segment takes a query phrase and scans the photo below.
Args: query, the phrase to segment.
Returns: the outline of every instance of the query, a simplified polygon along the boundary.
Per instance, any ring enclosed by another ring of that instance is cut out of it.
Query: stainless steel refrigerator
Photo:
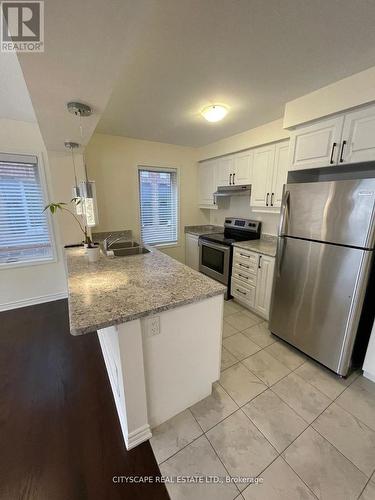
[[[362,179],[288,184],[284,188],[279,230],[274,283],[270,315],[270,330],[275,334],[340,375],[346,376],[350,369],[357,332],[367,330],[363,334],[365,339],[373,315],[375,298],[371,298],[369,287],[373,282],[372,262],[373,258],[375,223],[375,179]]]

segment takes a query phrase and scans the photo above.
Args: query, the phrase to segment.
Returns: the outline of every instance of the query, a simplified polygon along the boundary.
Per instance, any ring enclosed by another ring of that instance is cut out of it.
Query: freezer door
[[[374,227],[375,179],[361,179],[359,180],[348,180],[308,183],[287,184],[284,189],[284,199],[282,209],[285,213],[283,233],[289,236],[365,248],[374,248]]]
[[[276,261],[275,277],[270,317],[270,330],[275,334],[342,376],[346,375],[349,368],[352,350],[358,325],[368,278],[372,252],[321,243],[289,238],[279,238],[279,249]]]

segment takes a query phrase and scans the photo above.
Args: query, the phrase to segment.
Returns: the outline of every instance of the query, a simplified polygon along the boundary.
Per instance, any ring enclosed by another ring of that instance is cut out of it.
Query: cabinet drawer
[[[247,285],[240,281],[235,278],[232,278],[232,282],[231,291],[232,295],[238,300],[243,302],[251,307],[254,307],[255,299],[255,287]]]
[[[234,256],[233,263],[233,267],[248,273],[256,274],[257,272],[259,260],[259,256],[256,254],[256,259],[254,260],[253,256],[250,257]]]
[[[249,272],[249,270],[245,268],[238,265],[233,265],[232,270],[232,277],[240,281],[249,285],[255,286],[256,284],[256,280],[257,276],[256,272]]]
[[[259,256],[258,253],[234,247],[234,259],[239,261],[252,262],[257,264]]]

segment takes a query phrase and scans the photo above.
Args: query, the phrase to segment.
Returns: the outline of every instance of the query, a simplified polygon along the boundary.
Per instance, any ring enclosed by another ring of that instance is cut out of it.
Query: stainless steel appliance
[[[233,249],[232,244],[237,241],[243,241],[255,239],[259,239],[261,230],[261,222],[247,219],[233,218],[225,218],[224,231],[219,233],[203,235],[199,237],[199,271],[227,286],[227,292],[225,298],[227,299],[231,297],[230,292],[231,270]]]
[[[223,197],[239,196],[243,196],[247,195],[250,196],[251,190],[251,185],[230,185],[228,186],[220,186],[218,187],[216,192],[213,194],[215,199]]]
[[[374,316],[374,307],[369,301],[374,282],[373,259],[375,223],[375,179],[320,182],[287,184],[284,189],[278,238],[278,248],[273,293],[270,316],[270,330],[277,335],[340,375],[347,376],[355,355],[365,348]]]

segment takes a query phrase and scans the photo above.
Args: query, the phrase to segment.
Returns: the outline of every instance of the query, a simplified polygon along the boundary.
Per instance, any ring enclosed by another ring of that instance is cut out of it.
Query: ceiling
[[[88,142],[109,99],[114,83],[119,76],[122,65],[126,63],[128,52],[132,50],[138,34],[134,31],[138,29],[137,14],[138,10],[137,3],[132,0],[48,0],[45,4],[45,51],[41,53],[19,53],[18,56],[40,129],[47,149],[59,151],[64,149],[64,141],[74,141],[84,145]],[[66,103],[73,100],[89,104],[94,110],[93,115],[82,119],[83,133],[81,137],[78,118],[66,111]],[[147,16],[147,6],[143,5],[142,14]]]
[[[286,102],[332,82],[375,65],[375,2],[371,0],[190,0],[137,1],[153,7],[139,15],[137,29],[141,35],[126,61],[122,61],[121,73],[108,104],[102,115],[97,128],[99,132],[190,146],[201,146],[281,117]],[[208,123],[198,114],[202,107],[212,102],[222,102],[231,106],[230,114],[221,123]]]
[[[201,146],[281,117],[286,102],[332,82],[375,65],[375,2],[370,0],[107,0],[48,0],[45,7],[45,52],[38,54],[18,54],[19,59],[35,112],[47,149],[62,150],[64,140],[72,140],[86,145],[95,129],[99,132],[196,147]],[[68,100],[80,100],[94,107],[94,115],[82,121],[84,133],[80,137],[78,120],[67,112],[65,107]],[[223,122],[208,123],[200,115],[201,108],[212,102],[222,102],[230,106],[230,112]],[[29,107],[21,103],[20,110],[27,114]]]

